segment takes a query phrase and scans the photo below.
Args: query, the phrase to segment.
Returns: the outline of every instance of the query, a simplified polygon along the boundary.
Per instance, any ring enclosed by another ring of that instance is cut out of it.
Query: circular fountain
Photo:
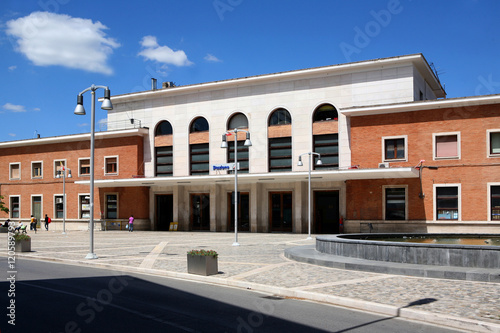
[[[408,264],[445,266],[475,268],[496,269],[500,268],[500,235],[496,234],[344,234],[340,235],[321,235],[316,237],[316,251],[336,256],[378,261]]]

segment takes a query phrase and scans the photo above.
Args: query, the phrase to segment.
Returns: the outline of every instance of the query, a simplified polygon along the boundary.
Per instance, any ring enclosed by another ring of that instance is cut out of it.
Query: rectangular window
[[[90,159],[80,159],[79,162],[79,175],[82,176],[82,175],[85,176],[90,175]]]
[[[436,187],[436,204],[437,212],[436,210],[438,220],[459,220],[458,214],[459,202],[458,187],[451,186],[449,187]]]
[[[156,176],[160,177],[173,176],[173,146],[166,146],[164,147],[155,147],[156,155]]]
[[[41,178],[43,177],[42,172],[42,162],[32,162],[32,178]]]
[[[80,218],[90,218],[90,196],[88,195],[80,195],[79,198]]]
[[[118,209],[118,198],[117,194],[106,194],[105,198],[106,202],[106,218],[109,219],[114,219],[118,218],[118,213],[117,215]]]
[[[491,199],[490,197],[491,203],[490,202],[491,207],[491,221],[500,221],[500,185],[496,185],[498,186],[491,186],[490,191]]]
[[[54,177],[55,177],[63,171],[66,166],[66,161],[64,160],[54,160]]]
[[[439,159],[460,158],[459,134],[436,134],[434,137],[434,150],[435,154],[434,155],[435,159]]]
[[[190,161],[191,175],[209,175],[209,143],[203,143],[201,144],[190,144]]]
[[[10,169],[9,178],[11,180],[16,180],[21,179],[20,167],[20,163],[13,163],[9,165]]]
[[[385,188],[385,220],[406,220],[406,188]]]
[[[492,156],[500,156],[500,132],[489,132],[489,154]]]
[[[105,173],[109,175],[109,174],[113,174],[114,175],[118,174],[118,157],[105,157]]]
[[[54,207],[55,215],[54,213],[55,218],[63,218],[64,210],[64,205],[63,196],[56,196],[54,197],[55,209]]]
[[[406,160],[406,137],[400,137],[398,138],[383,138],[384,146],[384,161],[393,161],[397,160],[402,161]]]
[[[275,172],[292,171],[292,146],[291,137],[281,137],[279,138],[269,138],[269,172]]]
[[[249,173],[249,147],[244,145],[244,141],[238,141],[237,149],[237,159],[240,166],[237,173]],[[234,147],[234,141],[229,141],[228,144],[227,155],[228,153],[227,159],[228,163],[234,163],[235,152]],[[234,171],[228,171],[228,173],[234,173]]]
[[[338,169],[338,134],[326,134],[324,135],[314,135],[313,139],[313,143],[314,147],[313,151],[320,154],[321,156],[322,165],[316,165],[317,157],[316,155],[312,166],[313,170],[327,170]]]
[[[13,218],[20,218],[20,197],[16,196],[12,196],[14,197],[10,197],[10,217]]]

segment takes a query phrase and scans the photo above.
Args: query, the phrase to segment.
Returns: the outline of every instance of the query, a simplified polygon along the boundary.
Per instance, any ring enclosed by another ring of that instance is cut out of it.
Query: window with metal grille
[[[292,146],[291,137],[283,137],[279,138],[269,138],[269,171],[273,172],[292,171]]]
[[[315,170],[325,170],[338,169],[339,165],[338,158],[338,134],[326,134],[322,135],[314,135],[313,140],[314,148],[314,152],[319,153],[321,156],[322,165],[316,165],[317,155],[314,156],[315,161],[313,161],[312,165]]]
[[[158,147],[155,149],[156,161],[156,176],[161,177],[173,176],[173,146],[167,146],[165,147]]]
[[[201,144],[190,144],[190,167],[191,175],[209,175],[209,143],[203,143]]]

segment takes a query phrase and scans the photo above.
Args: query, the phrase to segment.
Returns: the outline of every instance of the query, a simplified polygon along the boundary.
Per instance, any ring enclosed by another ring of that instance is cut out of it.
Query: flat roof
[[[326,75],[339,74],[345,72],[354,72],[379,67],[411,63],[417,68],[438,98],[446,97],[446,93],[439,80],[422,54],[414,54],[347,63],[282,72],[267,74],[203,83],[181,86],[116,95],[111,97],[112,103],[117,103],[166,95],[173,95],[187,93],[199,92],[207,90],[219,89],[234,86],[246,85],[276,80],[295,79],[317,75]]]

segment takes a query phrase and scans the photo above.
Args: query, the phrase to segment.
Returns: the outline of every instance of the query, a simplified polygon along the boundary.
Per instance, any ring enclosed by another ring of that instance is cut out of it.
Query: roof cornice
[[[500,95],[490,95],[469,97],[455,98],[451,99],[431,100],[394,104],[390,104],[364,107],[354,107],[340,110],[342,114],[353,117],[357,116],[361,116],[396,113],[448,108],[465,108],[482,105],[495,104],[500,104]]]
[[[43,138],[39,138],[15,141],[4,142],[0,143],[0,149],[4,148],[21,147],[39,145],[54,144],[68,142],[74,142],[90,140],[91,133],[82,133],[84,134],[79,134],[60,136]],[[144,136],[148,134],[149,130],[146,128],[139,128],[137,129],[116,130],[112,131],[98,132],[95,133],[95,139],[108,139],[122,137],[140,136]]]

